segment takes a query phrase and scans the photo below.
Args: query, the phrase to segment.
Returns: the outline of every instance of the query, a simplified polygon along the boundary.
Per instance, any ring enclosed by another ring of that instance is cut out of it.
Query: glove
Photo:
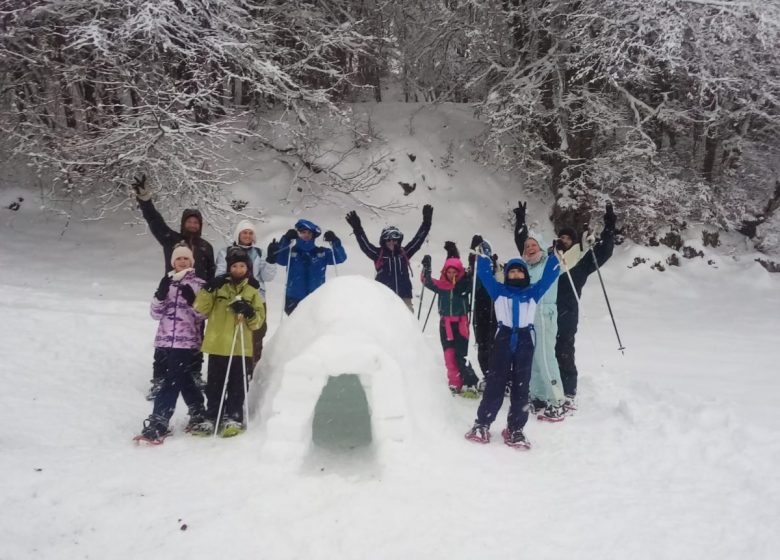
[[[604,225],[605,229],[610,230],[614,230],[616,225],[617,218],[614,212],[613,207],[611,203],[606,203],[606,211],[604,217]]]
[[[284,237],[290,241],[292,241],[298,238],[298,232],[294,229],[290,229],[285,233]]]
[[[472,238],[470,246],[470,249],[473,250],[483,242],[483,239],[481,235],[475,234]]]
[[[332,244],[337,242],[341,240],[335,235],[333,231],[329,230],[324,233],[323,238],[325,241]]]
[[[444,248],[447,253],[447,258],[460,258],[459,252],[455,243],[451,241],[445,241]]]
[[[166,299],[171,282],[171,278],[166,274],[161,280],[155,293],[154,296],[158,301],[163,301]]]
[[[179,294],[183,297],[189,306],[193,305],[195,298],[195,294],[193,289],[190,285],[186,284],[181,286],[179,290]]]
[[[487,256],[488,258],[492,258],[492,251],[488,243],[483,241],[480,245],[479,248],[479,252],[483,255]]]
[[[430,204],[424,205],[422,210],[423,218],[423,223],[430,225],[432,220],[433,208]]]
[[[266,261],[271,264],[275,264],[277,261],[276,257],[279,250],[279,245],[275,238],[269,243],[267,250]]]
[[[258,280],[251,274],[249,274],[247,280],[248,280],[248,284],[254,288],[259,290],[260,285]]]
[[[354,231],[362,231],[362,227],[360,218],[355,211],[350,211],[352,212],[347,213],[346,218],[347,223],[351,226]]]
[[[145,186],[146,178],[145,174],[143,174],[139,177],[134,177],[134,181],[132,187],[138,200],[143,201],[148,201],[152,198],[151,191]]]
[[[204,285],[204,289],[208,292],[213,292],[217,290],[227,283],[230,278],[229,274],[225,273],[227,274],[220,275],[209,281]]]
[[[249,302],[245,300],[240,299],[232,302],[229,306],[233,312],[237,315],[241,315],[248,319],[252,319],[255,315],[255,311]]]
[[[429,255],[425,255],[422,259],[422,264],[424,269],[428,269],[428,271],[431,267],[431,256]]]
[[[518,201],[518,208],[513,209],[516,219],[517,223],[520,223],[524,224],[526,220],[526,214],[527,202],[522,203]]]

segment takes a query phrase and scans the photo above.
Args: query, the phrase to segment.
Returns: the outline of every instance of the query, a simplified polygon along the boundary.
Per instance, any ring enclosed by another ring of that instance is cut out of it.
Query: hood
[[[202,215],[200,211],[196,209],[185,209],[182,214],[180,225],[180,233],[186,237],[184,229],[184,224],[187,219],[191,217],[195,217],[198,219],[200,226],[195,236],[199,238],[202,232],[203,222]]]
[[[321,233],[320,227],[308,220],[300,219],[295,223],[295,229],[307,229],[313,232],[313,239],[316,239]]]
[[[511,268],[515,268],[520,267],[524,272],[526,280],[523,284],[526,286],[530,284],[530,272],[529,274],[528,266],[524,260],[520,258],[513,258],[505,263],[504,270],[504,284],[509,286],[518,287],[523,287],[525,286],[513,286],[513,284],[509,284],[507,276],[508,272]]]
[[[239,238],[239,232],[246,230],[251,230],[253,233],[253,238],[252,245],[256,244],[257,239],[256,234],[256,230],[254,225],[251,221],[247,220],[241,220],[237,225],[234,231],[233,241],[236,245],[240,245]]]
[[[433,282],[438,288],[448,290],[452,289],[455,286],[446,279],[446,270],[449,268],[455,268],[457,272],[456,273],[455,284],[463,278],[466,273],[462,262],[457,258],[448,258],[445,262],[441,270],[440,278],[438,280],[432,279]]]

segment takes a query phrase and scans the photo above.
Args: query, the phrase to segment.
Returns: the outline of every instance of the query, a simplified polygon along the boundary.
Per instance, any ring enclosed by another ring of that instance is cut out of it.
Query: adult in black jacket
[[[568,277],[564,278],[566,267],[558,284],[558,335],[556,341],[556,355],[566,398],[571,401],[576,397],[578,372],[575,361],[575,339],[579,319],[577,302],[589,275],[596,271],[596,261],[600,267],[613,255],[616,218],[611,204],[607,204],[604,219],[604,228],[598,241],[582,255],[576,264],[568,269],[571,276],[571,283]],[[560,248],[564,252],[569,248],[564,241]],[[572,283],[576,291],[576,298],[572,289]]]
[[[601,267],[613,255],[616,218],[612,205],[607,203],[604,218],[604,227],[600,239],[573,263],[565,263],[565,256],[577,241],[573,228],[561,228],[558,233],[557,250],[564,254],[561,276],[558,282],[557,305],[558,318],[557,323],[558,329],[555,349],[565,396],[569,407],[573,405],[573,401],[577,391],[577,381],[578,373],[575,361],[575,342],[579,318],[578,300],[589,275],[596,271],[597,265]],[[520,204],[514,211],[516,215],[515,242],[522,254],[527,231],[525,223],[525,205]],[[572,287],[572,283],[576,291],[576,298]]]
[[[179,233],[168,226],[151,201],[151,192],[146,185],[146,175],[135,179],[133,186],[139,206],[151,232],[163,248],[166,274],[172,270],[171,259],[174,249],[177,245],[184,244],[192,251],[194,259],[194,268],[196,276],[208,282],[214,279],[216,267],[212,245],[201,237],[203,222],[201,213],[195,209],[185,209],[182,214]],[[152,384],[146,398],[153,402],[162,385],[166,369],[165,354],[155,349],[154,355]],[[201,374],[203,356],[201,352],[193,363],[193,376],[200,387],[204,386]]]
[[[149,226],[151,232],[163,248],[166,273],[171,271],[170,259],[174,248],[180,244],[185,244],[193,252],[196,276],[208,282],[214,278],[216,268],[213,249],[210,243],[201,237],[203,222],[201,213],[196,209],[185,209],[182,214],[179,232],[175,231],[168,226],[151,201],[151,191],[145,186],[146,178],[143,174],[140,178],[136,178],[133,188],[143,215]]]
[[[493,301],[478,277],[476,283],[476,291],[474,295],[472,324],[474,328],[474,335],[477,346],[477,358],[484,378],[489,375],[489,361],[493,338],[497,328],[497,323]],[[478,247],[489,249],[492,255],[492,271],[494,275],[498,269],[498,255],[493,253],[488,243],[479,235],[474,235],[471,242],[471,252],[468,258],[469,265],[468,276],[473,283],[475,273],[476,251]]]
[[[346,220],[351,227],[361,250],[374,262],[376,273],[375,279],[388,287],[400,297],[413,312],[412,297],[412,288],[410,276],[410,265],[409,260],[421,247],[430,230],[432,220],[433,206],[425,204],[422,211],[423,219],[421,226],[408,245],[402,246],[404,236],[395,226],[389,226],[383,229],[380,238],[378,247],[370,243],[362,227],[360,219],[355,211],[349,212],[346,216]]]

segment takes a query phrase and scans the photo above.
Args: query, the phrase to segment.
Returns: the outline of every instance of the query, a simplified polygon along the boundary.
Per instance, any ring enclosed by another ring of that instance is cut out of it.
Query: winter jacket
[[[243,353],[241,339],[237,338],[233,355],[249,357],[253,356],[252,331],[259,329],[265,321],[265,311],[262,298],[257,290],[248,284],[249,280],[245,279],[235,285],[231,280],[213,292],[202,290],[198,293],[194,305],[195,310],[204,318],[208,318],[203,344],[202,351],[211,355],[230,356],[234,330],[237,326],[236,315],[229,306],[238,296],[250,303],[255,312],[255,316],[246,320],[243,332]]]
[[[162,301],[152,298],[150,310],[151,317],[159,322],[154,344],[156,348],[199,349],[202,342],[202,327],[203,319],[193,308],[180,293],[182,286],[188,285],[197,294],[205,282],[196,276],[192,269],[188,269],[184,274],[177,274],[172,272],[168,274],[172,279],[166,298]]]
[[[356,240],[360,248],[368,258],[372,260],[376,269],[375,279],[390,288],[400,297],[406,299],[412,298],[412,289],[409,259],[420,249],[430,230],[431,224],[424,221],[414,236],[408,244],[391,252],[380,240],[378,247],[370,243],[363,229],[354,230]]]
[[[259,291],[265,302],[266,298],[266,290],[265,283],[272,280],[275,276],[276,272],[275,266],[269,264],[263,256],[262,250],[254,245],[247,246],[240,244],[239,239],[240,232],[250,228],[254,232],[254,226],[247,220],[243,220],[237,224],[234,234],[232,247],[239,247],[244,249],[248,253],[252,266],[252,274],[259,284]],[[218,276],[227,273],[226,257],[229,247],[223,247],[218,253],[216,259],[216,270],[215,275]]]
[[[192,250],[195,262],[195,273],[199,278],[208,281],[214,278],[215,272],[214,254],[212,246],[201,237],[202,223],[202,216],[198,210],[190,209],[184,211],[182,215],[179,232],[172,230],[166,223],[151,201],[138,201],[139,205],[153,235],[162,246],[164,254],[165,271],[169,272],[173,269],[170,263],[173,250],[176,245],[183,242]],[[197,217],[201,224],[201,229],[194,235],[185,235],[183,226],[185,221],[191,217]]]
[[[422,275],[422,279],[424,286],[438,294],[438,308],[440,317],[468,316],[469,311],[471,290],[472,286],[466,274],[460,259],[456,258],[450,258],[445,261],[439,280],[432,279],[430,268],[424,268]],[[455,284],[450,283],[445,276],[447,268],[456,268]]]
[[[562,275],[571,275],[571,282],[568,277],[559,280],[557,299],[558,306],[577,306],[577,301],[572,290],[572,282],[579,298],[589,275],[596,271],[595,257],[599,267],[603,266],[612,255],[614,250],[614,229],[604,229],[599,240],[580,257],[576,265],[569,268],[566,274],[566,262],[562,267]]]
[[[314,240],[305,241],[301,239],[297,239],[294,245],[290,247],[290,242],[286,237],[282,237],[276,257],[276,264],[285,265],[289,261],[289,267],[287,277],[286,298],[301,301],[325,282],[326,266],[335,264],[342,264],[347,257],[340,239],[333,242],[333,249],[318,247],[314,244]]]
[[[533,326],[534,318],[537,304],[558,277],[560,271],[558,259],[553,255],[549,255],[543,273],[539,281],[524,288],[510,286],[506,284],[506,277],[504,283],[500,283],[494,278],[490,259],[485,256],[478,256],[477,269],[478,278],[493,299],[498,323],[503,326],[515,329]],[[518,263],[527,267],[522,259],[510,259],[505,265],[505,275],[512,265]]]

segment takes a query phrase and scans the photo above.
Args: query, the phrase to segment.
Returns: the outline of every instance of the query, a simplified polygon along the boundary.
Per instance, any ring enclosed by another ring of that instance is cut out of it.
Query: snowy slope
[[[71,222],[37,209],[29,189],[21,185],[0,191],[3,197],[25,196],[21,210],[0,212],[0,379],[2,383],[0,449],[0,559],[53,558],[196,558],[220,555],[238,558],[583,558],[684,559],[777,558],[780,544],[775,527],[780,511],[780,416],[775,405],[778,393],[780,281],[752,261],[752,250],[736,237],[705,259],[694,259],[661,273],[648,268],[670,252],[622,244],[602,271],[627,353],[620,355],[596,276],[587,283],[577,352],[581,374],[580,411],[559,425],[528,423],[533,452],[521,454],[498,443],[479,447],[461,438],[475,416],[476,402],[449,397],[434,319],[422,336],[406,312],[386,311],[384,324],[365,328],[352,358],[380,355],[400,371],[401,385],[389,390],[386,399],[406,412],[404,433],[370,459],[311,456],[306,449],[306,435],[284,419],[294,400],[302,403],[295,419],[303,418],[312,393],[303,376],[299,391],[278,369],[302,373],[321,356],[320,384],[346,353],[334,349],[356,337],[353,318],[368,321],[372,310],[384,309],[358,276],[371,277],[372,263],[359,252],[342,215],[357,208],[372,239],[390,222],[413,234],[424,202],[436,206],[430,241],[412,263],[417,272],[421,255],[430,251],[436,268],[443,260],[442,242],[452,238],[464,250],[475,231],[489,237],[502,259],[514,254],[508,207],[524,197],[510,178],[473,162],[468,141],[481,127],[464,107],[421,108],[414,116],[414,136],[409,135],[409,117],[420,106],[385,104],[356,107],[369,112],[395,162],[381,190],[365,195],[372,205],[395,200],[413,206],[404,214],[376,216],[361,206],[316,203],[308,199],[279,202],[289,191],[289,170],[263,154],[244,152],[242,166],[256,170],[236,187],[237,196],[254,199],[268,210],[259,231],[266,241],[288,229],[295,217],[305,216],[343,237],[349,258],[303,318],[280,319],[283,273],[269,287],[269,346],[253,389],[254,414],[249,432],[232,440],[193,439],[180,432],[187,417],[181,407],[173,419],[177,433],[160,448],[135,448],[130,440],[152,408],[143,398],[149,379],[155,323],[148,317],[148,304],[162,271],[160,247],[125,214],[94,223]],[[545,201],[533,200],[528,215],[549,235]],[[279,431],[290,430],[295,454],[277,445]],[[418,182],[415,192],[404,198],[397,181]],[[283,399],[270,399],[273,378]],[[647,264],[629,268],[637,256],[650,259]],[[441,167],[451,145],[452,164]],[[266,396],[278,410],[262,409]]]

